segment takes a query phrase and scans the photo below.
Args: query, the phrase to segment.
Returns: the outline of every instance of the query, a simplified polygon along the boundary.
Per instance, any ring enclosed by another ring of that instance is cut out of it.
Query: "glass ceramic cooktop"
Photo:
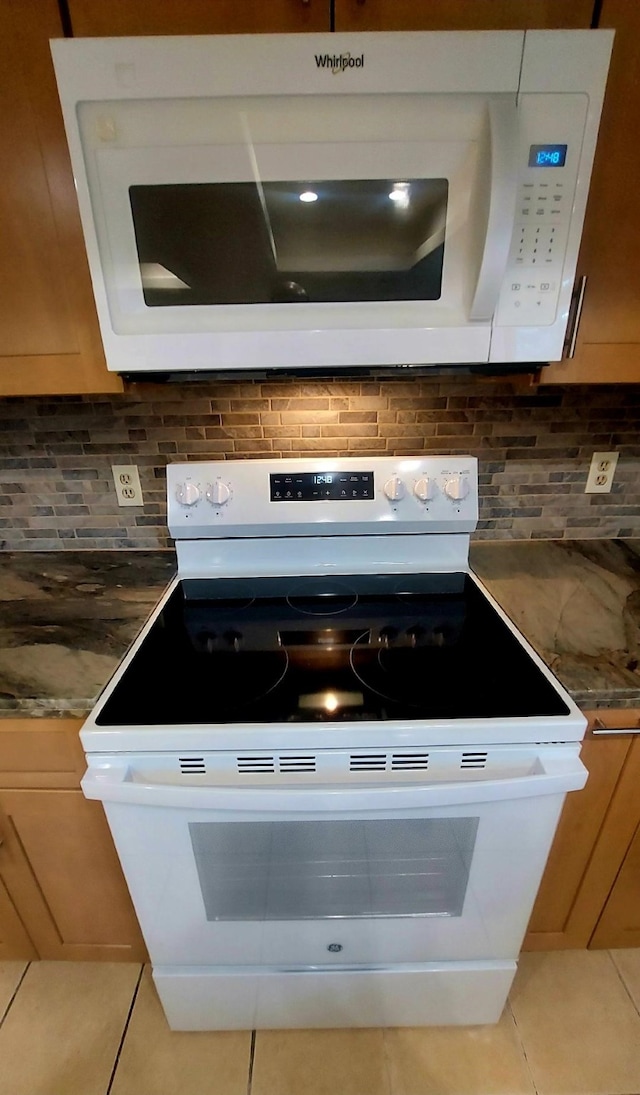
[[[348,722],[360,720],[494,718],[566,715],[569,709],[470,577],[462,573],[439,575],[362,575],[337,577],[193,579],[180,581],[96,720],[99,726],[246,723]]]

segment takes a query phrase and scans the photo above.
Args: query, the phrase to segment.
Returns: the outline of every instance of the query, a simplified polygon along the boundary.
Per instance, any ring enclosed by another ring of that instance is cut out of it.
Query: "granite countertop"
[[[0,555],[0,717],[85,716],[177,569],[173,551],[7,552]],[[492,594],[583,708],[640,706],[640,541],[480,541],[471,545],[471,565]]]
[[[176,563],[174,551],[88,551],[71,552],[0,552],[0,717],[85,716],[175,573]]]
[[[601,707],[632,707],[640,705],[640,540],[577,540],[573,541],[500,541],[471,543],[470,565],[510,618],[515,623],[583,710]]]

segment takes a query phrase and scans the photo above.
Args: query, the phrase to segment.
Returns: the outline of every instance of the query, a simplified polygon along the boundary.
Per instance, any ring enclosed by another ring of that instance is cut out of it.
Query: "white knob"
[[[459,501],[465,499],[469,493],[470,487],[468,480],[463,476],[456,475],[452,477],[445,483],[444,490],[445,495],[452,501]]]
[[[184,506],[192,506],[200,499],[201,495],[200,489],[194,482],[185,482],[187,483],[178,484],[176,490],[176,498],[179,503]]]
[[[416,481],[413,488],[415,496],[422,501],[426,502],[432,500],[435,496],[437,492],[437,485],[435,479],[424,477]]]
[[[230,494],[229,486],[220,480],[217,480],[209,485],[206,492],[206,497],[211,504],[220,506],[225,504],[229,500]]]
[[[397,475],[393,475],[384,485],[383,490],[387,499],[391,501],[396,501],[402,499],[405,494],[405,486],[402,480]]]

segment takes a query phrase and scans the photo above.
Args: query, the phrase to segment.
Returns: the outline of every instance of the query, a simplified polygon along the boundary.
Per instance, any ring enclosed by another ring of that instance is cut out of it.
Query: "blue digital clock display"
[[[531,145],[530,148],[528,164],[529,167],[563,167],[565,164],[568,145],[564,144],[554,144],[552,145]]]

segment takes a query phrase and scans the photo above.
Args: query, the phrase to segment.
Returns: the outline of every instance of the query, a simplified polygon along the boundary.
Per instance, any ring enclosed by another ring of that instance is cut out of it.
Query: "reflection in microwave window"
[[[448,190],[447,179],[307,180],[299,182],[288,181],[153,185],[134,185],[129,189],[144,299],[147,306],[204,305],[405,300],[439,300],[441,292]]]

